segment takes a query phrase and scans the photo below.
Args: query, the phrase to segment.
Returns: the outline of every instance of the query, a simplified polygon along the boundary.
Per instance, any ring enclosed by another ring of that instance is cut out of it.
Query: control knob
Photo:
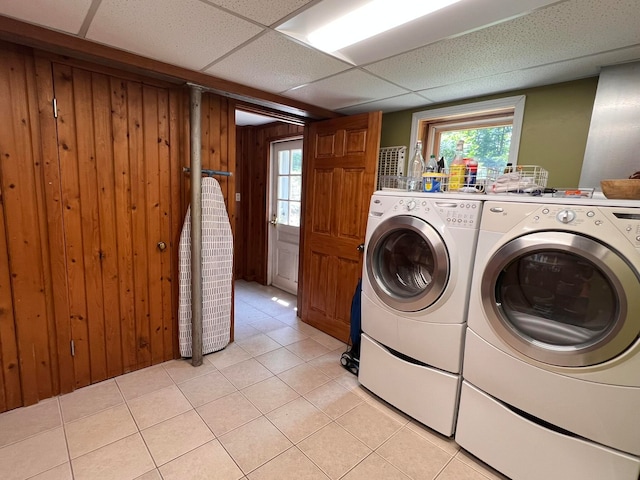
[[[570,223],[572,221],[576,218],[576,215],[574,211],[565,209],[566,210],[562,210],[556,215],[556,219],[560,222],[566,224]]]
[[[406,205],[407,210],[410,211],[416,208],[417,205],[415,200],[413,199],[412,199],[408,201]]]

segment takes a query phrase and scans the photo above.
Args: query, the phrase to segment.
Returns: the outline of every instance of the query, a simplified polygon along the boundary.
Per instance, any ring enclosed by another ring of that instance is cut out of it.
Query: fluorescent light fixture
[[[343,16],[338,18],[310,33],[307,38],[310,44],[323,51],[331,53],[426,15],[458,2],[459,0],[374,0]]]

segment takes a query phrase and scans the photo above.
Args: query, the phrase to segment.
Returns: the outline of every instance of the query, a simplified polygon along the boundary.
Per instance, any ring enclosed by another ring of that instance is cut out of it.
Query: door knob
[[[276,214],[273,214],[272,218],[269,223],[274,226],[277,225],[278,221],[277,216]]]
[[[161,241],[157,243],[157,247],[160,251],[164,251],[167,247],[166,243]]]
[[[358,250],[356,251],[363,252],[364,250],[364,243],[363,243],[359,245],[358,245],[356,249]]]

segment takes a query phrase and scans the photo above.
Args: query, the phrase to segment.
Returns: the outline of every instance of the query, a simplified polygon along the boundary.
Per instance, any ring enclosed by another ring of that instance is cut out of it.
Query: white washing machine
[[[362,384],[377,395],[419,421],[447,436],[453,435],[460,385],[460,375],[469,288],[482,202],[469,195],[435,194],[381,191],[374,194],[371,200],[366,237],[365,259],[362,286],[362,338],[359,379]]]
[[[455,439],[464,448],[513,479],[595,479],[638,480],[640,473],[640,202],[624,201],[541,199],[530,198],[520,202],[488,201],[484,204],[470,296],[460,404]]]

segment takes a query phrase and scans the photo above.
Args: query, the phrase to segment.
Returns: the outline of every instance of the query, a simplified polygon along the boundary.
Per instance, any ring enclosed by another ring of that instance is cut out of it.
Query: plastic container
[[[432,172],[428,172],[423,174],[423,190],[428,193],[436,193],[442,191],[443,184],[443,180],[446,178],[446,174],[442,173]]]

